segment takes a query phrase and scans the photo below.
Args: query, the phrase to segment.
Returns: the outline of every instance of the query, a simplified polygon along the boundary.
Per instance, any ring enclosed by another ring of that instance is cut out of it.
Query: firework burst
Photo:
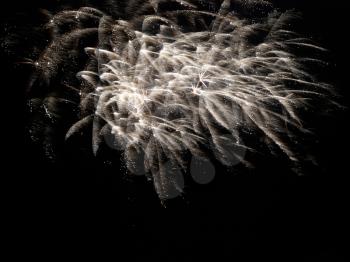
[[[201,4],[208,4],[209,1],[175,1],[131,1],[123,8],[130,17],[122,19],[93,8],[85,7],[75,11],[63,11],[51,16],[46,28],[53,34],[51,43],[34,64],[38,70],[31,83],[45,82],[48,87],[54,79],[79,93],[80,119],[66,133],[66,139],[92,125],[92,147],[96,155],[106,136],[113,136],[114,142],[124,153],[126,164],[131,172],[137,172],[135,166],[142,158],[142,167],[152,178],[159,196],[164,199],[172,189],[182,191],[180,170],[185,172],[189,164],[188,155],[206,159],[212,154],[224,165],[231,166],[233,157],[249,167],[250,162],[243,158],[241,151],[255,152],[256,148],[244,139],[253,133],[258,134],[271,149],[283,153],[293,162],[299,162],[298,134],[309,132],[303,128],[300,112],[309,106],[309,101],[326,95],[330,89],[328,85],[316,81],[303,65],[305,61],[321,62],[309,57],[300,57],[293,52],[299,48],[306,48],[310,51],[324,51],[320,47],[290,30],[288,25],[294,17],[292,12],[280,13],[273,10],[268,1],[224,1],[211,11],[201,8]],[[32,104],[44,105],[45,113],[51,117],[59,117],[55,113],[62,103],[75,103],[69,98],[51,92],[44,100],[36,98],[30,100]],[[235,8],[242,10],[242,5],[246,11],[250,8],[270,11],[255,19],[249,18]],[[81,81],[80,87],[72,87],[76,81],[72,79],[76,74]],[[171,2],[176,8],[165,6]]]

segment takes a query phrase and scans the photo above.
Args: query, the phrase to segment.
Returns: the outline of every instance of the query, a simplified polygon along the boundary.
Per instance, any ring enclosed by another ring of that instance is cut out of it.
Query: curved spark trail
[[[114,17],[94,8],[84,7],[74,11],[62,11],[52,16],[47,26],[54,38],[35,63],[37,70],[33,83],[40,81],[48,84],[58,77],[63,84],[77,90],[80,96],[80,120],[67,131],[66,139],[92,124],[93,150],[96,155],[105,135],[112,135],[124,154],[127,165],[131,171],[135,162],[142,157],[145,170],[152,176],[157,192],[161,198],[166,198],[171,187],[181,191],[177,170],[185,171],[188,165],[188,154],[204,158],[213,153],[223,165],[231,166],[230,156],[234,156],[249,167],[249,162],[239,154],[239,150],[256,151],[255,147],[243,139],[253,132],[261,136],[269,147],[284,154],[293,162],[301,161],[297,149],[298,133],[309,132],[303,129],[300,111],[308,107],[309,100],[323,96],[329,92],[329,86],[316,81],[303,64],[307,60],[317,60],[297,56],[293,50],[306,48],[310,51],[324,50],[307,39],[299,36],[289,29],[288,25],[293,17],[291,12],[277,13],[267,1],[223,1],[215,11],[208,11],[200,8],[200,1],[130,1],[123,9],[130,17],[123,19]],[[73,103],[69,98],[51,94],[43,100],[33,99],[32,103],[43,104],[47,115],[54,117],[60,103]],[[247,3],[246,11],[253,7],[262,6],[271,10],[268,14],[255,19],[248,18],[235,9],[235,3]],[[70,80],[73,73],[82,80],[80,88],[73,88]],[[168,8],[170,2],[177,8]],[[77,65],[81,68],[77,71],[73,70]],[[88,55],[81,55],[81,50]]]

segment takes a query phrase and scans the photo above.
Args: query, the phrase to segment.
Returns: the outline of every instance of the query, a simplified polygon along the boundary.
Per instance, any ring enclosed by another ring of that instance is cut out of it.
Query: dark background
[[[3,120],[2,127],[6,167],[3,171],[5,200],[10,208],[9,214],[14,225],[9,226],[12,232],[10,242],[21,244],[15,255],[23,252],[29,257],[49,257],[64,256],[72,251],[78,256],[93,253],[100,246],[112,251],[116,259],[126,254],[129,258],[142,257],[160,258],[164,261],[195,261],[206,258],[212,260],[235,259],[239,261],[252,261],[263,259],[283,261],[345,261],[347,230],[347,185],[344,179],[348,174],[349,129],[346,125],[348,120],[348,110],[340,110],[336,115],[312,120],[318,129],[317,136],[320,142],[314,150],[320,160],[321,166],[303,176],[296,176],[283,163],[267,157],[258,161],[258,167],[253,171],[232,173],[217,168],[215,181],[207,185],[189,185],[183,198],[170,201],[162,205],[153,189],[153,185],[143,177],[132,179],[125,177],[122,168],[117,164],[106,165],[101,159],[95,159],[89,153],[67,149],[63,161],[52,163],[45,158],[37,147],[31,143],[25,128],[26,88],[30,70],[15,63],[18,56],[26,47],[26,41],[11,52],[3,52],[4,76],[1,85],[2,90]],[[329,55],[330,67],[324,77],[333,83],[343,97],[340,101],[347,106],[349,95],[347,80],[347,15],[344,1],[333,2],[320,0],[299,1],[281,0],[275,3],[282,8],[295,8],[303,13],[303,24],[305,33],[330,50]],[[65,3],[74,1],[26,1],[12,0],[1,5],[2,34],[6,34],[5,28],[12,26],[18,27],[19,32],[35,21],[37,8],[54,9]]]

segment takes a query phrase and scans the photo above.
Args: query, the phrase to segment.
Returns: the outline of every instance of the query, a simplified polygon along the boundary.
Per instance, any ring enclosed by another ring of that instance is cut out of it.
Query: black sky
[[[196,261],[207,258],[217,261],[233,260],[238,261],[254,261],[266,259],[280,261],[345,261],[345,254],[348,248],[345,243],[346,231],[347,188],[345,181],[348,171],[349,130],[346,125],[348,114],[346,109],[324,120],[329,122],[325,127],[322,119],[315,119],[315,125],[323,128],[317,132],[321,142],[316,150],[321,159],[322,167],[305,176],[295,176],[284,166],[269,159],[254,172],[232,175],[222,170],[213,183],[203,186],[192,185],[191,189],[184,198],[172,201],[165,207],[161,205],[153,189],[152,183],[147,183],[144,177],[132,182],[122,177],[119,166],[106,166],[100,161],[87,156],[76,156],[77,152],[65,152],[68,156],[65,163],[54,164],[44,159],[37,148],[30,143],[24,129],[25,89],[29,72],[15,64],[16,52],[2,52],[5,60],[4,79],[0,86],[7,92],[1,97],[4,102],[3,138],[7,147],[5,160],[10,167],[1,173],[12,182],[3,182],[11,189],[6,199],[10,206],[21,247],[29,257],[51,257],[71,251],[86,253],[84,246],[94,250],[98,243],[114,249],[116,258],[125,252],[131,259],[138,256],[163,259],[163,261]],[[286,9],[293,8],[303,13],[304,31],[330,50],[329,54],[330,68],[325,78],[332,82],[343,96],[342,103],[348,105],[349,99],[347,65],[347,9],[342,1],[311,0],[307,1],[275,0],[276,5]],[[36,9],[41,8],[55,9],[64,4],[73,2],[77,7],[81,1],[13,1],[2,2],[2,35],[6,27],[15,25],[20,32],[22,25],[35,21]]]

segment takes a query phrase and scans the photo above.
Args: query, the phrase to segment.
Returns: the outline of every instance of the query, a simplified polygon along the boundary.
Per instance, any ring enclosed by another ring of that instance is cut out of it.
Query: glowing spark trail
[[[220,7],[214,12],[200,9],[200,1],[149,1],[130,1],[125,8],[130,17],[126,19],[118,19],[93,8],[83,7],[76,11],[62,11],[51,18],[47,26],[53,34],[53,40],[37,62],[38,73],[33,81],[44,80],[48,83],[60,76],[65,86],[69,86],[70,60],[67,55],[72,57],[72,64],[77,64],[74,59],[83,48],[88,56],[84,67],[76,74],[83,82],[80,88],[75,88],[80,95],[80,109],[81,119],[70,128],[66,135],[66,139],[93,123],[93,150],[96,155],[104,137],[111,133],[124,152],[125,159],[129,169],[142,156],[146,171],[151,174],[158,194],[165,199],[170,188],[180,189],[175,167],[185,171],[188,166],[187,154],[205,158],[213,151],[223,165],[231,165],[228,155],[233,154],[240,158],[239,154],[227,150],[227,144],[232,144],[237,149],[252,151],[257,150],[244,139],[252,131],[257,132],[272,149],[282,151],[291,161],[298,162],[300,158],[295,148],[297,138],[294,129],[304,132],[299,112],[302,108],[307,107],[310,99],[325,95],[329,88],[326,84],[317,82],[302,64],[308,58],[296,56],[293,52],[296,48],[308,48],[312,51],[323,49],[289,30],[288,25],[293,16],[291,12],[281,13],[272,10],[268,15],[252,20],[235,11],[235,4],[244,2],[249,10],[252,6],[272,6],[266,1],[223,1]],[[176,10],[164,8],[164,2],[171,2],[179,6]],[[55,103],[71,101],[56,97]],[[97,43],[87,40],[96,36]],[[48,115],[51,107],[44,107]],[[61,74],[62,64],[67,66]],[[244,164],[249,165],[248,161],[240,159]]]

